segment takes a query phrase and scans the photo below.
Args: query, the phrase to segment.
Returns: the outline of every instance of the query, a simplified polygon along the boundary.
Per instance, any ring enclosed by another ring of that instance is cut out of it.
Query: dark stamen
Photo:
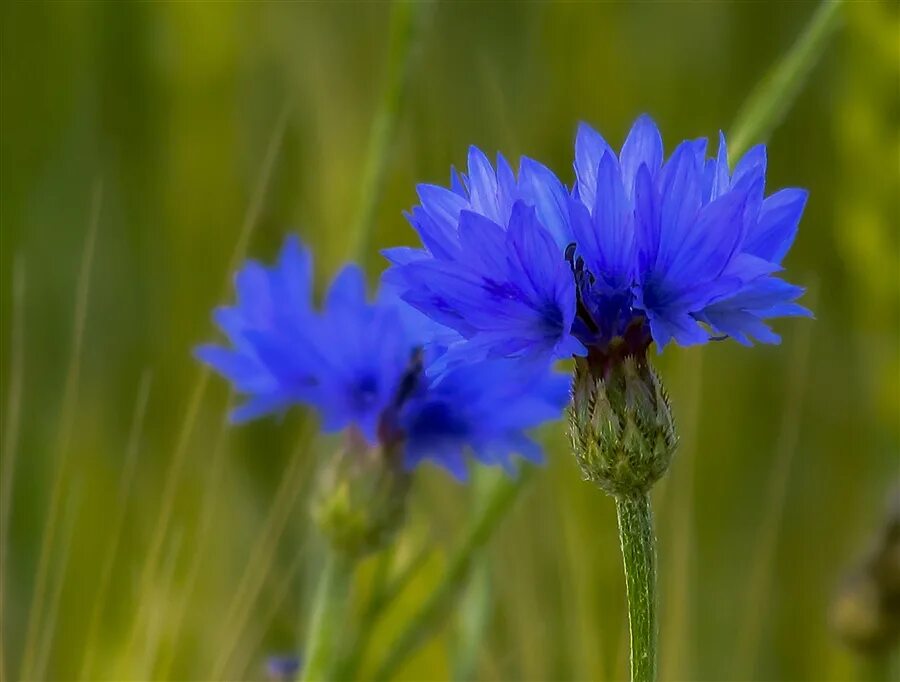
[[[412,352],[409,364],[402,377],[395,396],[394,405],[399,408],[415,389],[423,369],[423,352],[421,348],[417,348]]]
[[[593,284],[595,280],[594,276],[584,268],[584,260],[582,256],[575,257],[577,246],[574,242],[568,245],[565,250],[565,259],[569,263],[573,273],[576,284],[576,313],[578,316],[592,332],[596,333],[599,328],[590,313],[582,298],[581,289],[585,274],[590,278],[589,284]]]

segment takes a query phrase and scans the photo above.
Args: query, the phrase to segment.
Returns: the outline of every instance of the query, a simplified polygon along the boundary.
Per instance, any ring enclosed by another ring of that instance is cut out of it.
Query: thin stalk
[[[485,505],[473,518],[467,531],[465,538],[452,557],[442,580],[416,613],[409,620],[373,676],[375,680],[389,680],[399,668],[427,639],[442,621],[444,616],[467,581],[474,557],[485,545],[531,475],[534,467],[524,466],[514,481],[504,477],[496,481],[487,496]]]
[[[755,142],[765,139],[790,110],[808,75],[821,56],[839,22],[842,0],[823,0],[811,18],[804,31],[794,42],[787,54],[782,57],[746,100],[733,124],[729,141],[729,160],[732,164]]]
[[[175,504],[176,495],[189,449],[189,445],[210,377],[210,368],[204,364],[200,369],[178,434],[174,451],[165,476],[160,509],[139,580],[139,600],[126,650],[129,654],[137,643],[146,610],[149,606],[145,597],[152,593],[152,586],[163,552]],[[261,171],[234,247],[225,281],[225,292],[232,286],[232,274],[244,257],[252,234],[259,221],[288,122],[291,106],[289,100],[284,106],[274,127],[263,161]]]
[[[657,643],[658,637],[656,595],[656,541],[653,529],[653,518],[649,493],[616,497],[616,504],[627,594],[631,650],[631,682],[655,682],[657,673]]]
[[[302,681],[312,681],[331,679],[330,672],[337,658],[337,650],[344,624],[355,565],[354,559],[338,551],[329,548],[326,565],[320,577],[315,599],[310,626],[304,651],[307,658],[303,670]]]
[[[362,262],[368,252],[379,201],[382,195],[387,168],[396,137],[397,124],[408,87],[409,77],[418,43],[419,28],[429,7],[428,3],[398,1],[392,4],[390,20],[391,24],[386,82],[372,125],[361,185],[358,209],[354,224],[353,256]]]
[[[174,614],[170,616],[167,630],[169,639],[177,644],[170,647],[156,666],[153,675],[155,679],[168,679],[170,669],[175,657],[185,614],[199,577],[203,558],[208,554],[208,542],[216,508],[215,504],[221,492],[221,483],[226,447],[227,422],[223,420],[212,449],[209,478],[204,496],[200,519],[196,532],[196,539],[192,544],[193,552],[181,596],[174,608]],[[155,651],[150,660],[155,660]]]
[[[308,458],[304,456],[308,450],[310,440],[308,431],[311,427],[311,420],[304,420],[296,448],[291,456],[287,469],[277,490],[263,527],[252,549],[248,554],[248,561],[223,620],[226,628],[219,641],[218,656],[212,670],[211,679],[218,679],[226,676],[228,665],[248,621],[257,598],[275,562],[278,545],[298,500],[304,490],[303,481],[307,479]]]
[[[254,679],[254,673],[251,667],[251,661],[255,659],[262,647],[263,641],[268,629],[280,611],[291,590],[295,586],[301,569],[308,559],[309,552],[305,546],[299,549],[287,569],[280,578],[273,592],[266,609],[254,618],[255,632],[249,637],[233,667],[234,673],[234,679]],[[333,679],[352,679],[341,675],[335,675]],[[166,679],[160,674],[156,679]]]
[[[51,599],[35,662],[33,679],[38,680],[47,679],[45,672],[52,649],[59,612],[60,597],[64,586],[75,528],[78,507],[80,503],[82,491],[82,482],[79,478],[70,491],[64,512],[63,521],[65,525],[61,533],[62,545],[57,561],[55,579],[51,592]]]
[[[663,510],[659,518],[665,518],[670,540],[668,546],[663,592],[667,595],[667,603],[662,615],[661,631],[665,633],[665,642],[660,651],[660,678],[665,679],[685,679],[689,677],[693,662],[694,648],[692,609],[692,597],[694,574],[692,567],[696,554],[694,533],[695,523],[695,488],[698,434],[702,404],[704,366],[702,353],[692,352],[683,357],[680,383],[685,387],[679,446],[679,465],[661,482],[655,500],[657,510]]]
[[[750,555],[755,559],[750,565],[745,583],[746,595],[745,615],[738,642],[738,649],[734,661],[734,670],[746,675],[747,679],[754,678],[764,619],[767,614],[766,604],[776,557],[778,539],[788,498],[790,474],[799,439],[805,391],[808,385],[809,361],[812,337],[812,324],[796,324],[798,334],[788,372],[781,426],[767,488],[763,520],[759,527],[755,550]],[[806,303],[812,310],[816,307],[816,286],[807,291]]]
[[[431,549],[423,545],[400,571],[396,577],[390,578],[386,574],[389,568],[387,560],[382,559],[370,598],[351,633],[340,662],[335,670],[335,679],[348,680],[357,678],[358,671],[368,648],[377,623],[387,607],[402,593],[423,566],[432,555]]]
[[[18,255],[13,266],[13,311],[11,353],[9,372],[9,388],[6,419],[4,424],[3,447],[4,458],[0,472],[0,630],[3,629],[5,609],[5,581],[6,559],[9,553],[8,540],[9,525],[14,489],[13,485],[18,447],[24,365],[24,323],[25,269],[23,256]],[[0,678],[7,679],[4,637],[0,636]]]
[[[89,300],[91,275],[103,195],[102,184],[98,179],[95,183],[92,199],[89,225],[81,260],[76,288],[72,345],[66,377],[61,410],[61,425],[51,468],[53,479],[48,510],[42,535],[28,620],[23,657],[19,675],[21,679],[33,679],[35,659],[38,652],[41,622],[51,566],[51,560],[59,521],[59,515],[69,474],[68,460],[72,434],[74,430],[79,388],[83,342]]]
[[[126,448],[125,461],[113,512],[112,530],[100,574],[98,591],[92,600],[91,614],[88,620],[87,634],[84,647],[84,654],[79,680],[90,679],[97,648],[97,640],[108,593],[123,531],[128,500],[137,464],[142,429],[150,392],[151,376],[149,370],[145,370],[142,375],[139,386]]]

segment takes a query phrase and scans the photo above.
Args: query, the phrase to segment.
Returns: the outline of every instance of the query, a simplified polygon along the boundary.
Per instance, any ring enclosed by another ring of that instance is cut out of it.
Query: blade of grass
[[[239,656],[233,668],[237,673],[236,679],[255,679],[259,673],[253,675],[250,669],[252,652],[258,652],[267,629],[275,618],[304,563],[309,558],[305,547],[297,551],[293,560],[276,586],[273,597],[268,607],[261,617],[255,620],[258,625],[256,635],[250,638],[243,655]],[[341,677],[337,679],[351,679]]]
[[[228,426],[227,420],[223,420],[213,447],[206,493],[204,497],[190,564],[182,595],[175,607],[175,612],[170,621],[170,639],[174,642],[178,642],[185,613],[190,599],[193,595],[203,559],[206,555],[206,541],[212,528],[216,506],[215,504],[224,468],[225,443]],[[174,645],[156,667],[154,678],[161,680],[167,679],[176,654]],[[150,660],[156,659],[156,652],[152,652]]]
[[[527,465],[522,467],[517,478],[512,480],[505,477],[496,480],[486,497],[484,506],[471,520],[462,542],[452,555],[443,578],[436,588],[425,600],[422,606],[406,624],[377,669],[374,680],[389,680],[408,658],[431,636],[446,614],[453,601],[468,578],[474,557],[489,539],[532,474],[534,467]]]
[[[484,636],[490,621],[493,588],[490,564],[486,557],[479,557],[475,560],[472,572],[461,598],[459,620],[453,655],[452,670],[452,679],[458,682],[463,682],[477,678],[479,658],[483,648]]]
[[[843,0],[824,0],[818,7],[804,30],[794,42],[791,48],[759,83],[746,100],[732,125],[729,140],[729,160],[732,164],[753,144],[768,137],[776,126],[781,122],[793,105],[810,72],[819,60],[839,23]]]
[[[261,533],[248,557],[248,561],[234,597],[229,604],[224,620],[226,630],[222,637],[218,657],[213,667],[211,677],[216,680],[225,674],[232,655],[250,615],[251,610],[275,560],[277,548],[298,499],[304,489],[302,483],[308,477],[309,461],[308,453],[313,420],[307,419],[297,447],[292,454],[288,468],[280,484]]]
[[[493,591],[489,557],[486,552],[481,551],[473,557],[473,567],[466,585],[461,588],[457,611],[455,636],[453,640],[451,663],[451,673],[454,680],[460,681],[474,678],[485,630],[488,624]],[[479,468],[474,472],[471,491],[472,499],[480,501],[489,493],[494,477],[505,476],[505,472]]]
[[[114,506],[109,542],[100,572],[97,592],[93,599],[84,648],[84,654],[79,679],[83,680],[90,678],[97,645],[97,639],[108,592],[124,526],[125,516],[132,484],[137,465],[140,442],[151,385],[151,371],[145,370],[141,376],[126,447],[125,461]]]
[[[161,567],[160,576],[160,594],[164,596],[154,604],[150,616],[150,620],[145,641],[144,653],[137,668],[136,680],[149,680],[153,658],[158,647],[164,620],[165,610],[169,608],[168,596],[171,591],[171,583],[173,579],[179,553],[184,535],[183,529],[178,526],[170,536],[169,547]]]
[[[668,564],[666,593],[670,595],[663,618],[661,631],[665,634],[660,679],[688,679],[690,675],[692,638],[691,599],[691,559],[693,555],[694,501],[695,464],[702,398],[703,376],[703,354],[690,351],[684,358],[683,384],[687,386],[683,424],[677,464],[671,473],[665,490],[669,502],[667,515],[671,536]]]
[[[807,320],[800,320],[799,327],[787,376],[786,396],[772,470],[767,489],[763,520],[759,529],[748,580],[743,623],[739,630],[738,649],[733,669],[748,679],[754,679],[756,661],[761,636],[763,619],[769,599],[771,578],[787,495],[790,472],[799,439],[799,430],[808,376],[813,325]],[[805,302],[815,310],[815,288],[811,286]]]
[[[139,582],[139,595],[147,595],[155,575],[167,534],[191,436],[208,383],[210,371],[206,365],[201,365],[196,384],[190,398],[165,478],[159,513]],[[223,298],[230,289],[232,275],[245,256],[250,238],[258,223],[287,126],[291,105],[289,100],[284,105],[275,125],[267,147],[258,181],[253,193],[238,236],[226,274]],[[147,606],[142,598],[137,607],[127,651],[131,651],[135,645]]]
[[[20,673],[20,679],[33,679],[34,668],[49,573],[51,556],[54,544],[68,467],[68,456],[76,412],[81,366],[82,349],[90,289],[90,279],[99,224],[103,193],[102,183],[98,180],[95,184],[92,197],[88,230],[82,255],[76,289],[73,325],[73,339],[65,382],[61,411],[61,423],[57,444],[52,461],[53,480],[48,510],[42,535],[33,593],[28,615],[28,621],[24,651]]]
[[[81,499],[82,487],[80,480],[71,489],[65,506],[63,519],[65,524],[61,534],[62,540],[62,547],[56,567],[55,578],[51,593],[51,600],[46,623],[41,634],[41,641],[35,664],[34,679],[39,680],[47,679],[45,673],[47,664],[52,647],[59,610],[60,597],[64,585],[75,527],[77,511]]]
[[[343,648],[347,652],[345,659],[339,663],[335,671],[335,678],[345,680],[356,679],[359,667],[364,658],[376,626],[385,609],[401,594],[423,566],[432,555],[432,549],[424,544],[394,578],[390,579],[386,576],[373,580],[374,585],[371,597],[351,633],[351,641]]]
[[[369,252],[377,209],[382,195],[387,169],[396,137],[398,119],[407,94],[411,71],[420,45],[420,29],[431,9],[430,3],[396,1],[391,6],[386,83],[372,125],[362,180],[357,214],[354,224],[355,241],[352,252],[354,259],[363,264]]]
[[[2,484],[0,484],[0,633],[6,632],[3,625],[5,610],[5,581],[6,559],[9,554],[8,533],[14,490],[13,485],[18,447],[24,366],[24,347],[25,329],[24,325],[25,275],[25,266],[23,257],[19,253],[15,260],[13,268],[13,310],[11,338],[11,349],[7,406],[3,443]],[[7,680],[4,636],[0,636],[0,678]]]

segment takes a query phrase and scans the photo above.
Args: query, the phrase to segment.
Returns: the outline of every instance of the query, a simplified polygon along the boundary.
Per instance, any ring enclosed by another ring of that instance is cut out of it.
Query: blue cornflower
[[[301,668],[301,660],[299,656],[288,654],[270,655],[266,660],[265,668],[267,676],[270,680],[277,682],[295,680]]]
[[[450,190],[425,184],[419,187],[420,204],[407,217],[421,237],[424,249],[391,249],[385,253],[393,265],[385,278],[399,287],[403,298],[430,317],[456,330],[467,341],[453,352],[464,356],[554,358],[590,353],[594,358],[643,353],[654,340],[660,350],[671,340],[686,346],[729,335],[742,343],[779,341],[762,320],[777,316],[810,314],[794,302],[804,291],[773,276],[794,239],[807,196],[803,189],[785,189],[765,198],[765,147],[754,147],[730,171],[723,135],[715,158],[706,158],[707,140],[683,141],[666,160],[660,133],[648,115],[638,118],[618,155],[589,125],[579,126],[575,147],[575,183],[570,193],[547,167],[523,158],[517,178],[501,156],[495,171],[480,151],[470,149],[468,175],[453,174]]]
[[[312,258],[296,238],[288,238],[274,267],[249,262],[236,276],[237,305],[215,311],[215,319],[230,341],[230,348],[207,344],[197,349],[197,356],[232,382],[236,390],[249,399],[231,415],[238,423],[300,404],[317,408],[325,431],[352,430],[370,444],[400,450],[407,470],[428,458],[464,479],[466,471],[464,454],[468,449],[483,463],[509,465],[513,452],[535,460],[541,454],[524,430],[556,417],[567,399],[568,384],[561,375],[506,360],[483,360],[447,369],[440,358],[448,338],[455,336],[408,306],[386,287],[375,302],[367,301],[363,271],[353,265],[345,267],[330,286],[320,311],[312,302]]]

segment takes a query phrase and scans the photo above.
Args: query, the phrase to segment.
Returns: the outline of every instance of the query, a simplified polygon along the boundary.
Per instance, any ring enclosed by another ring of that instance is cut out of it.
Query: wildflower
[[[774,277],[795,236],[806,199],[806,191],[788,188],[764,198],[766,159],[762,145],[749,151],[731,172],[723,135],[715,158],[706,158],[707,140],[683,141],[665,161],[661,136],[649,116],[638,118],[618,155],[589,125],[579,126],[575,147],[575,183],[570,193],[549,169],[532,160],[523,158],[517,178],[501,156],[495,170],[478,149],[469,150],[468,176],[453,173],[450,190],[425,184],[419,187],[420,204],[407,217],[422,239],[424,249],[390,249],[385,254],[393,265],[385,278],[399,287],[404,299],[430,317],[456,330],[467,341],[453,352],[489,357],[558,358],[587,355],[598,367],[625,356],[641,356],[654,341],[660,351],[671,341],[688,346],[728,336],[744,344],[779,341],[762,320],[780,316],[810,314],[795,302],[803,290]]]
[[[266,660],[265,668],[268,679],[274,682],[289,681],[294,680],[301,668],[301,660],[299,656],[288,654],[282,654],[269,656]]]
[[[285,410],[295,405],[312,406],[320,413],[324,431],[348,431],[353,449],[380,447],[396,460],[399,469],[406,472],[425,460],[434,461],[462,480],[466,476],[466,450],[482,463],[510,467],[513,453],[537,460],[540,451],[523,431],[557,415],[566,400],[566,381],[559,375],[508,361],[486,360],[442,370],[440,359],[448,333],[400,301],[387,287],[375,302],[367,301],[363,272],[355,265],[344,268],[328,289],[321,311],[312,303],[312,259],[296,238],[289,238],[273,268],[251,261],[236,275],[237,305],[216,311],[215,319],[230,341],[230,348],[207,344],[197,349],[197,356],[231,381],[238,392],[250,398],[231,415],[236,423]]]

